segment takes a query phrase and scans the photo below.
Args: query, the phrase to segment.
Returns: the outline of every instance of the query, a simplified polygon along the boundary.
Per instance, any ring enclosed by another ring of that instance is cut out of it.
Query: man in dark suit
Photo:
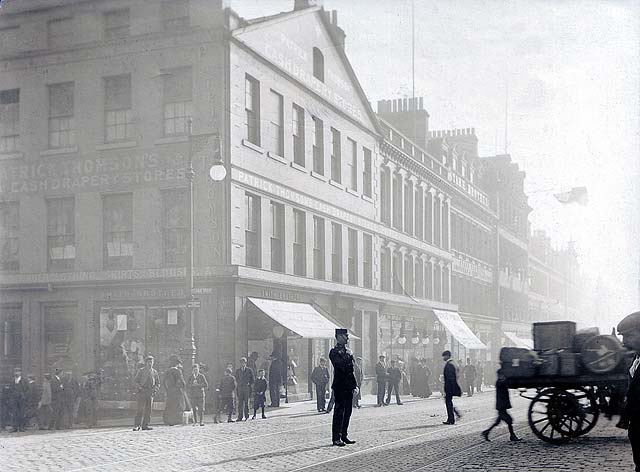
[[[442,424],[451,425],[455,424],[454,412],[458,418],[462,417],[458,411],[453,405],[452,397],[456,396],[460,397],[462,393],[457,378],[457,369],[451,358],[451,352],[447,350],[442,353],[442,357],[445,364],[443,373],[444,379],[445,403],[447,411],[447,420]]]
[[[475,384],[476,384],[476,377],[477,373],[476,368],[472,363],[470,358],[467,358],[465,367],[463,369],[463,374],[466,390],[468,396],[473,396]]]
[[[269,367],[269,379],[268,377],[271,407],[280,407],[280,389],[283,384],[285,378],[284,373],[284,364],[280,357],[279,353],[274,351],[271,356],[271,363]]]
[[[13,432],[24,432],[26,425],[26,405],[29,387],[26,380],[22,375],[21,367],[16,367],[14,370],[14,378],[11,383],[11,387],[9,393],[9,402],[12,419],[13,428]]]
[[[349,422],[352,411],[353,395],[358,393],[358,389],[354,372],[354,359],[352,353],[346,346],[348,342],[348,333],[346,329],[336,328],[335,335],[337,344],[330,352],[329,357],[332,363],[334,370],[334,379],[332,384],[332,388],[335,396],[335,407],[332,424],[332,442],[334,446],[342,447],[348,444],[356,443],[348,438],[348,430]]]
[[[63,425],[63,384],[61,376],[62,372],[60,368],[56,368],[50,382],[51,388],[51,412],[52,414],[51,418],[50,429],[62,429]]]
[[[319,366],[316,366],[313,371],[311,377],[312,382],[315,384],[317,407],[318,412],[326,412],[325,403],[325,398],[327,385],[330,377],[326,364],[326,358],[320,358],[319,362]]]
[[[153,368],[154,362],[154,356],[148,355],[145,359],[145,366],[139,369],[134,379],[134,386],[136,387],[137,409],[135,418],[133,431],[148,430],[152,429],[149,425],[153,401],[153,397],[157,394],[160,384],[160,380],[158,372]]]
[[[380,354],[379,360],[376,364],[375,369],[376,374],[377,390],[377,406],[380,407],[385,405],[384,398],[385,394],[385,390],[387,379],[387,368],[385,364],[385,356]]]
[[[243,357],[240,360],[241,367],[236,370],[236,374],[235,376],[237,384],[238,410],[238,416],[236,421],[242,421],[244,415],[245,420],[249,420],[249,400],[253,384],[255,380],[254,373],[247,365],[247,359]]]
[[[630,349],[636,351],[636,355],[629,371],[630,381],[626,397],[626,404],[618,426],[628,429],[628,436],[631,443],[634,463],[636,472],[640,472],[640,355],[640,310],[627,316],[617,326],[618,333],[623,336],[623,344]]]
[[[392,393],[395,392],[396,402],[399,406],[403,404],[400,399],[399,392],[399,386],[402,379],[402,373],[400,369],[396,366],[396,360],[391,360],[390,364],[391,364],[387,371],[388,384],[387,397],[385,401],[385,405],[389,405]]]

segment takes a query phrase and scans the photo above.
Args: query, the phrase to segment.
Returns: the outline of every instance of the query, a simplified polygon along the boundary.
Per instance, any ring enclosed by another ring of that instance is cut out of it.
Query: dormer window
[[[324,57],[321,51],[317,47],[313,47],[313,76],[322,82],[324,82]]]

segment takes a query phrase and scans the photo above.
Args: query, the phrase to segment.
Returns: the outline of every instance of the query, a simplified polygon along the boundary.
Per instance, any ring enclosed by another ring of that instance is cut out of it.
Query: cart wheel
[[[600,411],[597,399],[594,393],[591,389],[583,388],[572,390],[574,397],[578,404],[578,407],[574,413],[573,418],[577,427],[574,432],[575,436],[585,435],[592,430],[595,426],[599,417]]]
[[[572,436],[570,433],[571,427],[566,427],[567,422],[566,413],[568,409],[571,410],[575,409],[576,402],[571,394],[563,390],[555,388],[548,388],[540,391],[532,401],[529,407],[528,414],[529,425],[534,434],[541,439],[546,442],[554,444],[563,444],[570,440]]]

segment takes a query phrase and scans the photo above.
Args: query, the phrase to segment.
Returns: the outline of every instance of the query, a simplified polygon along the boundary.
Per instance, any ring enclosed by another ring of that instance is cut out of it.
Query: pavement
[[[575,471],[598,472],[602,469],[633,472],[631,452],[625,432],[614,427],[615,422],[601,418],[597,426],[587,435],[560,446],[546,444],[535,437],[526,423],[527,401],[512,392],[513,414],[516,421],[516,431],[525,440],[519,443],[509,443],[507,430],[504,424],[495,429],[489,442],[485,442],[479,434],[494,420],[495,393],[487,392],[454,400],[464,416],[453,426],[442,425],[445,418],[444,405],[439,395],[426,399],[403,397],[403,406],[374,407],[375,397],[365,395],[362,408],[353,412],[349,436],[358,443],[341,448],[330,446],[331,415],[316,413],[315,402],[292,403],[266,413],[268,418],[235,423],[209,424],[203,426],[158,426],[147,432],[132,432],[130,425],[93,429],[0,434],[0,471],[142,471],[150,470],[173,471],[350,471],[436,471],[440,472],[481,471]]]

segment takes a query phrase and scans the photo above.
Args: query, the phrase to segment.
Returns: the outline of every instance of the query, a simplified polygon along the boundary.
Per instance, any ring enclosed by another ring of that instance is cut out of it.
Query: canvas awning
[[[438,319],[444,326],[449,333],[461,344],[467,349],[487,350],[487,346],[477,337],[465,323],[457,312],[433,309],[434,312]]]
[[[514,332],[504,331],[505,336],[517,347],[529,349],[533,349],[533,341],[529,339],[525,339],[521,338]]]
[[[274,321],[303,338],[328,339],[333,339],[335,336],[335,329],[343,327],[337,324],[318,311],[311,304],[248,297],[249,301],[262,312]],[[351,339],[359,339],[356,335],[349,331],[349,335]]]

